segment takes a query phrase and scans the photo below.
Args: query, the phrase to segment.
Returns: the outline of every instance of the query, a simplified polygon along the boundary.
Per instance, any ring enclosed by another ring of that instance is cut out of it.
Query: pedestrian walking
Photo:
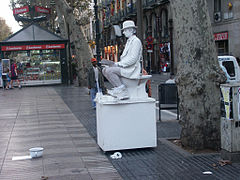
[[[9,69],[7,69],[6,78],[6,85],[5,89],[9,89],[11,80],[10,73]]]
[[[104,83],[104,79],[100,68],[97,66],[97,62],[96,58],[92,58],[91,60],[92,66],[89,70],[88,75],[88,88],[90,89],[90,93],[92,104],[92,108],[95,109],[96,107],[96,102],[94,101],[97,92],[101,93],[105,93],[106,88],[105,87]]]
[[[170,75],[170,79],[166,80],[165,83],[168,84],[175,84],[175,79],[174,74],[171,73]]]
[[[10,73],[11,77],[10,87],[11,86],[10,88],[13,88],[13,81],[17,81],[19,89],[21,88],[20,82],[18,78],[18,75],[16,62],[14,59],[13,62],[11,65]]]

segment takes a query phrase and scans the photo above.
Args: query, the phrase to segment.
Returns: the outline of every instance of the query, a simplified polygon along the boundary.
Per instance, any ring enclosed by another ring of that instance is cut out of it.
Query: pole
[[[67,28],[68,42],[68,53],[69,59],[68,60],[69,74],[69,83],[70,85],[73,84],[72,68],[72,60],[70,46],[70,41],[71,43],[70,38],[70,34],[69,30],[70,32],[69,25],[67,22]]]
[[[137,34],[138,37],[141,41],[143,45],[143,13],[142,4],[142,0],[137,0],[136,4],[137,2],[137,27],[138,25]],[[143,64],[144,64],[143,60],[143,56],[142,54],[141,63],[141,67],[142,67],[141,72],[142,74]],[[144,52],[144,49],[143,50]]]
[[[99,42],[100,38],[99,25],[98,13],[98,9],[97,0],[94,0],[95,5],[94,6],[95,14],[95,18],[96,34],[96,45],[97,61],[98,65],[99,65],[101,60],[100,49]]]
[[[169,19],[169,25],[170,39],[170,53],[171,57],[170,66],[170,74],[173,74],[174,76],[174,60],[173,45],[173,20],[171,19]]]
[[[143,13],[142,4],[142,0],[137,0],[137,24],[138,28],[137,31],[137,35],[143,44]]]

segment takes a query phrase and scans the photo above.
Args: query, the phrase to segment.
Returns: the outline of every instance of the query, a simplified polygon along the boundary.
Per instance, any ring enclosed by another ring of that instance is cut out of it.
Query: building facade
[[[217,51],[219,55],[232,55],[236,57],[240,57],[240,1],[238,0],[231,0],[233,1],[225,0],[207,0],[208,4],[209,12],[212,24],[212,27],[216,44]]]
[[[169,31],[169,24],[171,17],[169,2],[168,0],[142,0],[143,16],[143,33],[144,59],[144,66],[148,72],[156,73],[158,72],[167,71],[170,63],[170,39],[171,35]],[[121,26],[123,21],[131,19],[137,23],[137,0],[102,0],[99,4],[99,14],[101,38],[101,48],[103,57],[114,61],[118,61],[120,55],[123,50],[126,39],[122,35],[121,30]],[[152,39],[150,43],[146,40]]]
[[[172,74],[176,72],[177,56],[176,48],[174,42],[172,14],[170,6],[171,0],[142,0],[143,18],[142,20],[143,24],[143,34],[144,60],[143,58],[144,67],[148,72],[153,73],[169,72],[171,70]],[[126,39],[121,32],[121,28],[123,21],[131,19],[137,23],[137,0],[99,0],[98,5],[100,32],[101,35],[100,40],[100,45],[101,55],[105,58],[115,61],[119,60],[120,55],[123,50]],[[240,58],[240,53],[239,49],[240,41],[239,37],[240,33],[240,0],[234,0],[230,1],[224,0],[207,0],[213,30],[217,51],[219,55],[230,54]]]

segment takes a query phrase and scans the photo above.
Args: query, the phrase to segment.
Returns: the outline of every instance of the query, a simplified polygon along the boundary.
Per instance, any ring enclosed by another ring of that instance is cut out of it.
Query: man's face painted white
[[[123,33],[127,39],[128,38],[131,37],[133,35],[134,29],[132,28],[127,28],[125,29],[124,29]]]

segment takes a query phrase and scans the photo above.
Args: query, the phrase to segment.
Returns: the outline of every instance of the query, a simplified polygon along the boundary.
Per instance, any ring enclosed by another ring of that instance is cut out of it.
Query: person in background
[[[13,87],[13,81],[17,81],[19,89],[21,88],[20,82],[18,78],[18,75],[16,62],[17,61],[13,60],[13,64],[12,62],[10,69],[11,68],[10,72],[11,76],[11,80],[10,85],[12,89]]]
[[[146,84],[145,88],[148,95],[148,97],[152,97],[152,91],[151,86],[151,82],[149,79],[146,83]],[[147,71],[144,69],[142,69],[142,74],[144,75],[148,75]]]
[[[6,78],[6,89],[9,89],[10,88],[10,84],[11,80],[9,69],[7,69]]]
[[[174,74],[171,73],[170,75],[170,79],[169,79],[164,83],[169,84],[175,84]]]
[[[92,104],[92,108],[94,109],[96,108],[96,104],[94,100],[96,96],[96,93],[99,92],[105,93],[105,88],[106,90],[104,83],[104,79],[101,70],[97,65],[97,61],[96,58],[92,58],[91,60],[92,66],[89,70],[88,75],[88,89],[90,89],[90,93]]]

